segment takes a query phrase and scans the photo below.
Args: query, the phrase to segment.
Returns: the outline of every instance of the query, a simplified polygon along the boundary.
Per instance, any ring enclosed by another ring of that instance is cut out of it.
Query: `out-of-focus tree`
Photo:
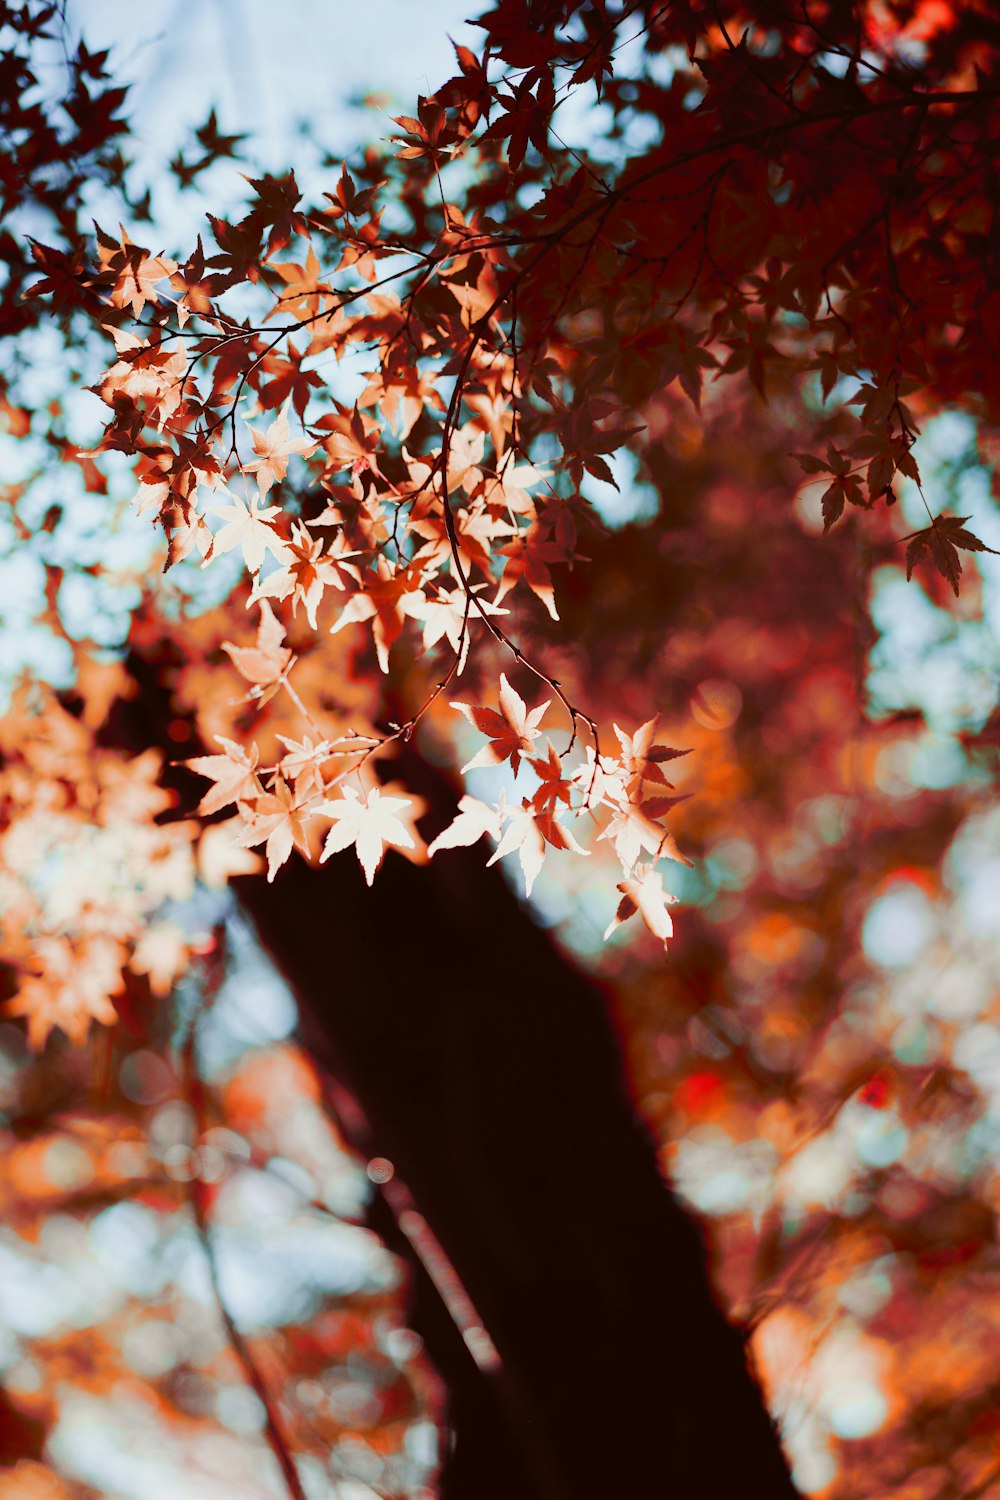
[[[289,174],[252,178],[244,217],[214,218],[197,246],[143,247],[136,223],[79,248],[72,169],[63,213],[42,165],[38,198],[62,233],[31,249],[40,276],[25,289],[21,242],[11,242],[11,307],[57,312],[69,342],[114,341],[94,387],[108,426],[83,454],[27,402],[6,408],[14,433],[38,424],[99,494],[105,457],[134,462],[133,509],[163,530],[166,579],[143,576],[125,652],[67,625],[66,564],[46,556],[47,626],[73,660],[70,686],[20,685],[4,727],[3,917],[12,1000],[34,1053],[19,1062],[15,1201],[89,1158],[61,1217],[76,1225],[115,1195],[191,1210],[229,1344],[201,1351],[201,1381],[227,1356],[256,1392],[255,1412],[291,1493],[345,1442],[319,1377],[355,1336],[367,1363],[366,1445],[389,1455],[358,1478],[391,1495],[423,1482],[404,1458],[410,1419],[440,1400],[373,1287],[355,1322],[277,1318],[281,1339],[246,1341],[230,1308],[212,1236],[245,1209],[245,1179],[287,1154],[307,1207],[321,1215],[337,1143],[317,1101],[372,1163],[378,1226],[415,1267],[418,1323],[454,1397],[443,1493],[564,1495],[662,1483],[728,1495],[741,1475],[792,1494],[734,1334],[713,1311],[692,1230],[658,1182],[622,1090],[604,1004],[619,1024],[635,1103],[681,1196],[712,1221],[716,1290],[749,1343],[799,1489],[809,1494],[956,1499],[1000,1487],[996,1394],[996,1124],[995,777],[997,525],[985,477],[996,414],[995,58],[986,8],[864,4],[671,6],[504,0],[482,18],[483,52],[457,47],[457,72],[311,202]],[[236,918],[215,891],[231,881],[296,993],[319,1075],[287,1058],[212,1070],[207,1042]],[[106,1320],[30,1355],[47,1394],[65,1357],[88,1365],[70,1384],[121,1379],[122,1337]],[[112,88],[100,129],[40,137],[114,183]],[[32,1464],[54,1410],[28,1377],[11,1383],[11,1419]],[[145,1334],[138,1370],[163,1410],[211,1420],[156,1370],[156,1335]],[[23,485],[7,497],[26,548],[61,528]],[[519,869],[520,905],[474,847],[487,837]],[[30,114],[23,111],[12,188],[31,197]],[[29,7],[4,18],[29,43],[56,14]],[[282,1143],[294,1095],[312,1111],[292,1150]],[[83,570],[96,587],[122,578],[100,549]],[[57,1141],[28,1102],[37,1087],[62,1123]],[[100,83],[105,61],[81,50],[72,72]],[[103,1113],[81,1103],[97,1069],[107,1079]],[[209,156],[234,149],[213,122]]]

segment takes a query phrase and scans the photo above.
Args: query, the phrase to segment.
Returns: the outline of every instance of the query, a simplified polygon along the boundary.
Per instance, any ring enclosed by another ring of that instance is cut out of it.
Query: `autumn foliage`
[[[123,184],[121,93],[82,45],[60,134],[30,93],[29,48],[59,21],[53,7],[3,8],[22,60],[9,63],[7,204],[46,217],[50,232],[5,238],[4,329],[16,342],[36,319],[56,319],[103,424],[83,448],[61,419],[18,397],[16,352],[0,394],[11,435],[35,435],[99,497],[128,470],[127,506],[157,537],[121,643],[109,654],[61,618],[73,558],[44,556],[70,512],[35,514],[27,482],[5,496],[21,546],[42,544],[47,596],[40,620],[72,657],[72,683],[19,682],[0,732],[4,805],[0,894],[10,1002],[36,1054],[58,1033],[95,1051],[94,1022],[165,1048],[177,994],[194,985],[209,1010],[226,962],[225,944],[177,912],[260,871],[280,891],[289,863],[356,859],[377,905],[386,861],[443,864],[470,847],[508,868],[565,945],[611,985],[637,1106],[682,1197],[716,1222],[717,1282],[730,1314],[752,1333],[755,1362],[803,1493],[930,1500],[992,1494],[1000,1468],[994,1401],[996,1176],[984,1146],[993,1078],[973,1058],[995,1044],[997,956],[961,891],[995,830],[996,694],[983,644],[975,692],[943,701],[891,683],[886,605],[908,587],[941,639],[978,640],[997,534],[984,475],[997,441],[996,52],[984,3],[608,4],[603,0],[502,0],[477,20],[482,46],[455,45],[455,72],[313,198],[288,174],[247,176],[243,215],[213,215],[196,244],[144,244],[140,208],[123,196],[122,224],[84,235],[78,198],[88,174]],[[173,1037],[178,1095],[197,1093],[197,1130],[223,1129],[224,1103],[194,1075],[191,1013]],[[924,912],[931,981],[879,952],[878,931]],[[415,1365],[369,1425],[392,1449],[410,1402],[438,1400]],[[329,1358],[335,1337],[309,1327],[286,1339],[288,1369]],[[407,972],[419,1005],[424,963],[448,965],[450,911]],[[196,136],[206,164],[237,154],[213,116]],[[920,778],[913,766],[945,737],[959,770]],[[497,962],[516,968],[516,936],[497,926]],[[329,1440],[293,1423],[292,1448],[320,1452]],[[268,1417],[272,1449],[288,1456],[287,1424]],[[447,807],[418,765],[451,776]],[[115,565],[96,555],[82,571],[111,583]]]

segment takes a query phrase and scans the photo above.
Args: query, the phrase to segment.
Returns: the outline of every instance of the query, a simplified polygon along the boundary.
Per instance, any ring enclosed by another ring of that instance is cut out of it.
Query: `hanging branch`
[[[277,1404],[269,1390],[249,1342],[237,1325],[227,1305],[222,1288],[217,1255],[211,1227],[208,1186],[201,1177],[195,1147],[195,1171],[189,1183],[189,1197],[196,1228],[206,1261],[211,1287],[228,1342],[243,1372],[244,1378],[259,1400],[263,1409],[265,1437],[278,1463],[290,1500],[307,1500],[295,1463]],[[197,1028],[207,1000],[203,993],[198,1009],[188,1025],[181,1052],[184,1095],[195,1116],[198,1143],[203,1138],[207,1125],[204,1087],[197,1068]]]

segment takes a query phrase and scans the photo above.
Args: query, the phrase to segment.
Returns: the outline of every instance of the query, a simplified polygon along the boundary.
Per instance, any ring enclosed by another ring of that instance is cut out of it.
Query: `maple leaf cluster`
[[[487,741],[462,770],[508,766],[515,779],[525,766],[539,783],[531,794],[509,804],[503,791],[494,805],[465,794],[453,822],[427,845],[415,825],[424,804],[376,783],[368,767],[373,755],[400,736],[350,733],[330,739],[313,720],[301,740],[276,732],[283,753],[273,765],[262,765],[257,741],[246,747],[220,733],[219,752],[187,760],[188,769],[212,782],[197,810],[205,818],[234,807],[242,824],[236,836],[244,847],[264,846],[271,880],[295,848],[308,859],[316,855],[315,818],[329,821],[319,860],[353,846],[369,886],[389,847],[419,859],[490,836],[498,846],[489,863],[516,852],[529,896],[549,849],[587,855],[572,830],[582,814],[599,839],[609,841],[620,863],[622,901],[607,935],[638,909],[652,933],[665,943],[672,929],[658,864],[662,857],[686,863],[662,818],[681,798],[673,797],[662,765],[682,753],[656,743],[657,721],[652,719],[631,736],[614,726],[621,753],[616,757],[588,747],[585,755],[559,754],[550,738],[538,745],[550,699],[530,710],[502,673],[497,708],[451,703]],[[297,707],[302,702],[289,677],[296,660],[266,599],[262,601],[255,646],[222,645],[250,686],[247,698],[263,705],[283,688]]]
[[[156,822],[171,807],[174,795],[159,785],[163,758],[153,749],[131,758],[116,750],[94,750],[89,726],[66,711],[50,692],[25,686],[1,723],[0,934],[5,963],[15,971],[19,985],[8,1012],[26,1018],[30,1045],[40,1048],[54,1027],[81,1043],[93,1020],[109,1026],[118,1020],[115,999],[122,996],[128,972],[164,998],[187,967],[197,937],[158,913],[166,902],[185,902],[193,895],[196,881],[221,887],[231,875],[256,869],[257,859],[235,846],[223,825],[197,831],[188,821]]]
[[[443,862],[411,929],[435,934],[454,850],[488,842],[483,860],[511,863],[549,916],[541,873],[566,869],[575,896],[602,889],[604,936],[645,926],[650,937],[606,957],[633,1092],[679,1194],[718,1229],[717,1293],[746,1332],[798,1477],[835,1495],[989,1494],[995,1467],[995,945],[989,925],[997,819],[984,807],[998,740],[982,680],[954,733],[887,679],[892,629],[870,656],[869,594],[915,573],[941,634],[968,628],[986,547],[964,486],[946,504],[931,424],[942,409],[972,413],[982,465],[995,427],[995,63],[984,5],[917,4],[608,6],[600,0],[498,0],[449,79],[312,202],[290,174],[251,178],[244,216],[214,217],[204,244],[142,244],[143,204],[123,198],[124,227],[85,246],[72,219],[91,171],[112,170],[119,90],[101,92],[102,57],[70,50],[67,151],[31,100],[35,74],[6,58],[5,143],[1,200],[16,213],[34,171],[49,245],[2,236],[4,326],[95,326],[107,352],[92,389],[109,425],[91,449],[69,443],[62,421],[0,383],[0,422],[78,467],[90,496],[108,494],[107,453],[135,463],[133,510],[164,533],[168,579],[132,618],[129,671],[100,669],[71,638],[76,684],[61,696],[23,688],[0,735],[0,926],[12,1003],[36,1053],[55,1029],[81,1045],[92,1025],[124,1020],[97,1055],[131,1049],[137,1006],[163,1036],[171,987],[199,985],[201,940],[188,930],[195,884],[346,852],[371,886],[386,855]],[[64,1112],[71,1048],[24,1060],[12,1027],[18,1074],[0,1188],[7,1215],[44,1199],[67,1223],[125,1195],[204,1215],[217,1186],[321,1133],[296,1127],[287,1100],[316,1099],[316,1081],[254,1059],[214,1089],[191,1076],[186,1096],[201,1120],[192,1145],[148,1152],[133,1114],[65,1116],[40,1134],[37,1094]],[[109,1388],[136,1378],[104,1326],[29,1349],[42,1384],[13,1388],[17,1407],[52,1423],[86,1353]],[[54,505],[39,522],[27,484],[3,488],[18,537],[44,560],[47,626],[59,633],[67,558]],[[317,882],[300,869],[240,893],[295,961],[318,927],[288,896]],[[508,904],[503,924],[486,911],[491,973],[523,996],[531,921]],[[590,500],[633,472],[659,503],[655,523],[605,532]],[[385,913],[376,888],[365,930],[338,946],[338,975],[367,995],[371,949],[404,913]],[[698,861],[677,888],[692,898],[665,975],[644,960],[672,938],[666,861],[686,863],[667,822]],[[296,1379],[336,1359],[341,1334],[317,1324],[288,1332]],[[172,169],[183,186],[238,144],[212,117]],[[431,796],[408,741],[473,778],[449,812]],[[330,1450],[344,1430],[319,1408],[300,1417],[287,1405],[296,1452]],[[668,741],[691,747],[699,792],[676,818]],[[582,146],[560,109],[579,88],[602,99],[601,124]],[[963,653],[925,649],[918,676],[937,663],[953,706],[967,688]],[[53,1191],[66,1140],[96,1171],[80,1194]],[[381,976],[399,1015],[412,1004],[410,943]],[[578,898],[562,932],[587,947],[594,903]],[[49,1471],[23,1461],[1,1489],[52,1488]],[[111,551],[78,571],[107,584]],[[222,605],[190,608],[204,578]],[[324,930],[314,942],[323,981],[331,945]],[[898,948],[916,930],[923,945],[907,965]],[[897,951],[880,963],[886,920]]]
[[[824,527],[864,510],[880,543],[897,543],[894,483],[921,484],[915,451],[922,412],[976,390],[989,293],[979,254],[990,167],[985,145],[993,100],[976,37],[928,51],[918,91],[876,7],[769,27],[741,9],[636,12],[646,52],[675,61],[670,86],[632,88],[614,72],[627,18],[595,5],[503,0],[483,19],[484,54],[457,47],[458,73],[396,122],[401,131],[354,176],[345,166],[320,205],[305,201],[293,173],[249,179],[251,206],[236,222],[210,216],[214,243],[170,254],[100,230],[92,262],[37,246],[42,278],[30,295],[63,295],[102,326],[118,356],[93,387],[111,415],[89,462],[111,450],[136,460],[135,510],[165,531],[168,567],[239,554],[245,571],[236,591],[259,610],[255,644],[221,643],[258,711],[280,694],[299,714],[267,764],[247,723],[189,766],[213,782],[201,813],[232,809],[240,843],[265,849],[271,878],[294,849],[315,858],[318,819],[330,822],[320,857],[354,846],[370,884],[387,847],[422,858],[415,800],[379,784],[375,766],[432,719],[474,654],[480,676],[515,669],[542,685],[550,699],[531,711],[502,674],[497,708],[457,706],[489,743],[472,762],[524,766],[539,786],[516,801],[463,801],[456,823],[427,852],[491,834],[498,858],[517,852],[529,892],[549,850],[585,854],[576,833],[586,824],[620,861],[616,926],[638,912],[659,940],[671,932],[658,861],[681,856],[663,821],[671,806],[653,719],[609,754],[594,716],[565,694],[545,661],[561,598],[599,525],[585,492],[591,481],[616,484],[616,454],[627,445],[640,456],[661,410],[700,409],[742,376],[761,400],[808,396],[816,412],[810,451],[797,455],[810,483],[822,482]],[[387,698],[361,727],[346,715],[331,728],[302,684],[320,636],[346,632],[386,679]],[[655,117],[658,142],[637,157],[592,162],[563,147],[553,120],[564,92],[595,86],[619,125]],[[928,560],[958,591],[958,550],[988,550],[960,518],[929,513],[930,527],[908,540],[907,569]],[[398,723],[387,690],[427,658],[427,690]],[[356,375],[350,400],[326,372],[348,356]],[[566,721],[568,748],[555,747],[553,722],[541,720],[553,704]],[[442,172],[460,160],[468,186],[448,196]],[[392,231],[381,222],[389,201],[400,211]]]

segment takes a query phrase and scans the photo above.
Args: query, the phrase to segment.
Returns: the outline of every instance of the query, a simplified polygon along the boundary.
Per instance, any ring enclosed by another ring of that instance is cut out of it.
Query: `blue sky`
[[[410,112],[418,94],[430,92],[451,74],[454,57],[448,37],[474,46],[483,34],[464,20],[476,7],[467,0],[284,0],[177,0],[171,7],[123,4],[121,0],[68,0],[70,29],[83,32],[90,48],[111,46],[114,76],[133,80],[132,100],[137,137],[156,158],[176,150],[189,126],[200,124],[214,105],[225,132],[254,132],[254,163],[269,170],[286,169],[294,157],[298,123],[308,120],[325,140],[346,151],[380,131],[378,113],[360,106],[361,98],[383,95]],[[393,129],[385,117],[384,134]]]

